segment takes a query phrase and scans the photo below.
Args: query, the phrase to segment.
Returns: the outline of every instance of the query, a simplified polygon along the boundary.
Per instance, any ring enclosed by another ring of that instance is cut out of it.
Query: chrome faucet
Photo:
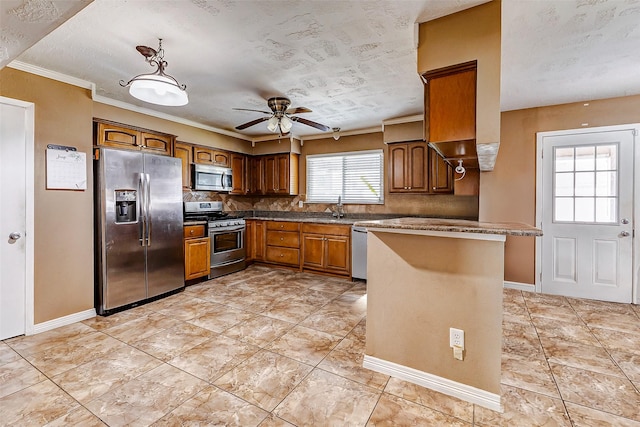
[[[343,205],[341,201],[341,196],[338,196],[338,202],[336,206],[334,212],[333,210],[332,216],[336,218],[340,218],[344,217],[344,209]]]

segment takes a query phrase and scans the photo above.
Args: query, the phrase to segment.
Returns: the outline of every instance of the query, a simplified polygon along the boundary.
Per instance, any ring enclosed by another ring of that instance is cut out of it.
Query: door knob
[[[623,218],[621,221],[622,224],[628,224],[629,222],[630,221],[626,218]]]
[[[620,234],[621,237],[626,237],[630,236],[630,233],[627,231],[622,231]]]
[[[21,238],[21,233],[17,232],[11,232],[9,236],[9,240],[14,241],[15,241]]]

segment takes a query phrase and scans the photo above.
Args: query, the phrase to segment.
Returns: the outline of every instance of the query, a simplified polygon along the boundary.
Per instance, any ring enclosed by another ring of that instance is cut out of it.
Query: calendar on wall
[[[77,151],[75,147],[71,147],[52,145],[48,145],[46,152],[46,188],[51,189],[74,190],[86,190],[87,185],[86,162],[86,153]]]

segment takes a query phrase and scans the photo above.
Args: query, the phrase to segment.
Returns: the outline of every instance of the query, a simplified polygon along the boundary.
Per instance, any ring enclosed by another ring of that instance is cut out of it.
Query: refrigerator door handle
[[[142,247],[146,246],[146,239],[145,237],[147,232],[146,229],[146,213],[144,205],[145,198],[144,183],[144,174],[140,174],[139,178],[138,187],[138,201],[139,199],[138,208],[139,212],[138,214],[140,226],[140,235],[139,240]]]
[[[145,194],[146,192],[146,206],[147,232],[147,246],[150,248],[151,244],[152,224],[150,212],[151,207],[150,186],[150,174],[146,174],[146,182],[147,184]]]

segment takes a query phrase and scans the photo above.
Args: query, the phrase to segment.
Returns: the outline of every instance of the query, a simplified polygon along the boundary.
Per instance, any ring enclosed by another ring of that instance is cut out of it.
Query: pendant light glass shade
[[[149,74],[147,75],[140,75],[132,80],[129,91],[132,96],[143,101],[159,105],[170,106],[182,106],[188,104],[188,96],[185,90],[180,89],[178,85],[168,77],[160,75]]]

